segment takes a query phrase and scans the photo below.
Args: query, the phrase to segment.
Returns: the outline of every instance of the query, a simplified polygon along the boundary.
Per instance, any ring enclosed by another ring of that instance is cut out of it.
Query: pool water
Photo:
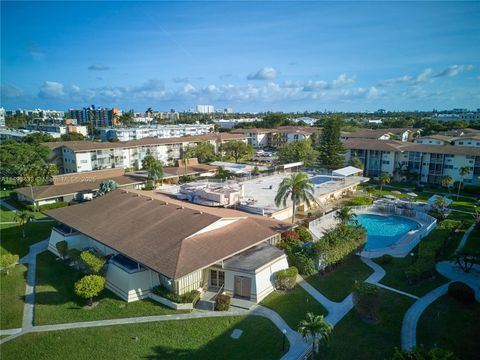
[[[395,243],[396,242],[411,230],[415,230],[420,228],[420,224],[413,220],[397,216],[390,215],[386,216],[370,214],[361,214],[356,216],[358,221],[367,230],[368,240],[365,249],[369,250],[387,247]]]
[[[335,179],[328,176],[315,176],[310,179],[311,180],[313,184],[318,185],[334,180]]]

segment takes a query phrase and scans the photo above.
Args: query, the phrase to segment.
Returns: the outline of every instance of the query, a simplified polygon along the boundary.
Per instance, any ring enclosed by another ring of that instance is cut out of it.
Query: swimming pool
[[[327,176],[317,176],[319,175],[315,176],[310,179],[314,185],[319,185],[323,183],[324,183],[335,180],[334,179],[334,178]]]
[[[402,217],[392,215],[382,216],[384,215],[366,214],[359,214],[357,217],[358,222],[367,230],[368,240],[364,250],[370,250],[388,247],[396,242],[411,230],[415,230],[420,228],[420,224],[413,220]]]

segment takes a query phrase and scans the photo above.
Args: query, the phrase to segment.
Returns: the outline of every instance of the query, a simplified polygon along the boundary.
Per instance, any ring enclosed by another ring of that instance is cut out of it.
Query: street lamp
[[[415,263],[414,262],[414,257],[415,255],[412,251],[410,254],[411,260],[411,264]]]
[[[285,329],[282,330],[283,336],[283,340],[282,347],[283,353],[285,353],[285,349],[286,339],[287,330]]]

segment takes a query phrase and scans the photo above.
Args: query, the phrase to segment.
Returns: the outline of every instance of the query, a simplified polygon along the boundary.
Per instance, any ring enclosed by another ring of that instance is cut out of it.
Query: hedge
[[[102,257],[97,255],[90,251],[84,251],[80,253],[80,258],[82,262],[88,269],[91,273],[95,274],[99,274],[102,270],[106,262],[106,259]]]
[[[164,286],[160,285],[152,289],[153,293],[169,300],[175,303],[180,303],[178,304],[187,303],[192,303],[194,306],[200,297],[200,292],[196,290],[191,291],[182,295],[179,295],[171,291]]]
[[[280,270],[274,273],[275,279],[275,287],[278,289],[285,290],[289,290],[293,288],[295,286],[296,282],[296,278],[298,274],[298,270],[296,267],[292,266],[287,269],[281,270]]]
[[[303,242],[311,242],[313,239],[312,235],[305,227],[301,226],[300,226],[296,228],[296,231],[298,235],[298,239]]]
[[[230,300],[231,300],[230,296],[221,294],[217,296],[215,302],[215,310],[218,311],[226,311],[229,309],[230,305]]]
[[[358,206],[371,205],[373,204],[373,200],[371,197],[367,196],[360,196],[351,199],[344,205],[349,206]]]
[[[287,253],[289,264],[297,269],[299,273],[303,275],[308,276],[312,275],[315,271],[315,263],[312,257],[310,257],[304,253],[300,252],[295,253]]]
[[[69,205],[69,203],[64,201],[60,201],[58,202],[53,203],[49,204],[41,205],[37,207],[31,204],[25,206],[28,210],[33,211],[37,210],[38,211],[52,210],[53,209],[65,207]]]

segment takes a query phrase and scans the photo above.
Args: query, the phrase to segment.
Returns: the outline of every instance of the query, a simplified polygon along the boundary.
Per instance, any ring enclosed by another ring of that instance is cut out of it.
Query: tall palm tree
[[[383,185],[388,184],[391,182],[391,178],[389,174],[385,172],[382,172],[379,178],[380,187],[380,191],[382,191]]]
[[[302,336],[305,342],[308,342],[308,338],[311,337],[312,341],[312,351],[317,353],[317,343],[321,340],[327,341],[333,329],[331,325],[326,321],[324,319],[323,315],[315,315],[310,312],[306,314],[306,319],[301,321],[298,327],[298,331]]]
[[[469,174],[470,174],[470,167],[466,166],[462,167],[460,167],[459,172],[460,177],[461,175],[461,182],[460,180],[458,186],[457,201],[460,195],[460,190],[463,184],[464,178],[466,176]]]
[[[32,217],[31,213],[25,210],[15,214],[15,221],[19,223],[22,228],[22,238],[25,238],[26,236],[25,228],[27,223],[32,219]]]
[[[313,194],[314,192],[314,188],[313,184],[306,173],[293,173],[288,177],[284,178],[280,184],[275,198],[275,202],[277,206],[281,205],[285,206],[288,199],[291,198],[293,205],[292,224],[295,222],[296,208],[300,203],[305,202],[310,208],[312,202],[316,202]]]
[[[156,182],[160,181],[163,177],[163,167],[161,161],[158,160],[150,154],[147,154],[142,161],[142,169],[147,171],[148,180],[151,181]]]
[[[447,187],[450,192],[450,186],[453,182],[454,181],[452,177],[449,175],[443,175],[441,179],[441,184],[443,187]]]
[[[350,207],[344,206],[343,207],[339,209],[335,215],[335,217],[340,223],[345,224],[355,219],[356,217],[357,216],[353,213],[352,212]]]
[[[190,159],[194,153],[194,148],[191,147],[187,145],[188,146],[182,147],[181,155],[181,159],[184,166],[184,175],[187,175],[187,167]]]

